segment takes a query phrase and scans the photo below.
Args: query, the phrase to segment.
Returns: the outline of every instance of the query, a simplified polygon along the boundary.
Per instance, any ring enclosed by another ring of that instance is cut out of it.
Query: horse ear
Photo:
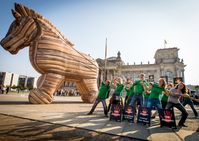
[[[18,21],[21,16],[18,12],[12,9],[12,13],[16,20]]]

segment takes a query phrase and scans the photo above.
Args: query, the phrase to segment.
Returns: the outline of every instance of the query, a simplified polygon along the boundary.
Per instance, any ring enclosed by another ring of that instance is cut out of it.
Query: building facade
[[[0,72],[0,85],[7,86],[15,86],[13,85],[17,86],[18,85],[18,81],[19,75],[14,73],[8,72]]]
[[[157,82],[160,77],[164,77],[167,81],[169,83],[174,83],[174,79],[177,77],[181,77],[184,81],[185,80],[184,76],[185,66],[183,60],[178,57],[178,53],[179,49],[175,47],[171,48],[166,48],[158,49],[155,53],[154,57],[155,61],[152,65],[148,62],[147,64],[135,64],[135,63],[132,65],[126,64],[122,61],[121,54],[122,53],[118,52],[117,57],[111,57],[106,60],[106,69],[105,66],[105,60],[103,59],[98,58],[97,61],[100,68],[98,82],[101,82],[102,78],[103,80],[106,73],[107,75],[107,79],[113,79],[113,78],[118,76],[124,78],[122,79],[131,78],[134,82],[134,80],[138,79],[140,73],[144,73],[146,78],[146,80],[151,81],[149,82],[153,81]]]
[[[32,88],[36,88],[36,83],[38,78],[36,77],[30,77],[23,75],[19,75],[14,73],[8,72],[0,72],[0,85],[2,85],[6,87],[18,86],[23,87]]]

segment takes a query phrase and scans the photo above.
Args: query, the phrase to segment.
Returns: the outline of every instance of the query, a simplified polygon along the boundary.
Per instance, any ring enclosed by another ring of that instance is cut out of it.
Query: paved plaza
[[[191,110],[187,105],[187,107],[189,114],[186,124],[188,127],[179,128],[174,130],[169,128],[164,127],[160,128],[159,121],[158,117],[152,120],[151,126],[146,126],[135,123],[128,123],[127,121],[119,122],[110,121],[108,117],[104,117],[103,113],[103,109],[100,103],[93,115],[86,115],[89,111],[93,104],[86,104],[82,102],[80,97],[68,97],[60,96],[54,97],[54,103],[47,105],[37,105],[29,104],[27,94],[5,94],[0,96],[0,140],[74,140],[78,141],[83,140],[87,141],[92,140],[102,140],[106,141],[111,140],[131,140],[174,141],[180,141],[184,140],[189,141],[199,141],[199,132],[197,131],[199,126],[199,118],[194,118],[194,115]],[[178,121],[180,114],[177,110],[176,114],[177,122]],[[199,107],[196,107],[198,112],[199,111]]]

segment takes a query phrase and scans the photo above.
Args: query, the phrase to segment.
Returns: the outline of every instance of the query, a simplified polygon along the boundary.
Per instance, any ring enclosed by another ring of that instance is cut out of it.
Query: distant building
[[[12,73],[12,79],[11,77],[12,85],[10,86],[17,86],[18,84],[19,75],[14,73]]]
[[[29,88],[36,88],[37,86],[36,87],[37,81],[38,78],[36,77],[27,77],[26,82],[26,87]]]
[[[19,75],[9,72],[0,72],[0,85],[9,86],[15,86],[13,85],[17,86],[18,82]]]
[[[122,53],[118,52],[117,57],[111,57],[107,59],[106,71],[107,75],[107,79],[112,79],[117,76],[119,76],[125,79],[130,77],[133,81],[137,79],[140,73],[144,73],[146,75],[146,79],[149,81],[153,81],[157,82],[160,77],[164,77],[169,83],[173,83],[175,78],[177,77],[181,77],[184,82],[184,76],[185,66],[183,60],[178,57],[178,53],[179,49],[175,47],[171,48],[166,48],[158,49],[155,54],[154,59],[155,57],[155,63],[151,64],[149,62],[146,64],[140,63],[142,64],[136,64],[134,63],[133,65],[125,64],[121,58],[121,54]],[[105,74],[104,69],[105,64],[105,60],[99,58],[96,60],[100,68],[98,82],[100,82]]]
[[[18,86],[32,88],[36,88],[36,83],[38,78],[36,77],[30,77],[23,75],[19,75],[14,73],[8,72],[0,72],[0,85],[8,86],[10,87],[14,86]]]
[[[18,86],[22,87],[26,87],[27,81],[27,79],[28,77],[24,75],[20,75],[18,81]]]

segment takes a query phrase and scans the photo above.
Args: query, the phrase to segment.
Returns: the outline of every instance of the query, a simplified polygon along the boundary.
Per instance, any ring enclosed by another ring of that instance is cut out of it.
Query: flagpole
[[[164,40],[164,48],[166,48],[167,42],[168,41]]]
[[[107,69],[106,71],[107,67],[106,69],[107,65],[107,39],[106,37],[105,46],[105,60],[104,73],[104,80],[108,79],[107,78]]]

